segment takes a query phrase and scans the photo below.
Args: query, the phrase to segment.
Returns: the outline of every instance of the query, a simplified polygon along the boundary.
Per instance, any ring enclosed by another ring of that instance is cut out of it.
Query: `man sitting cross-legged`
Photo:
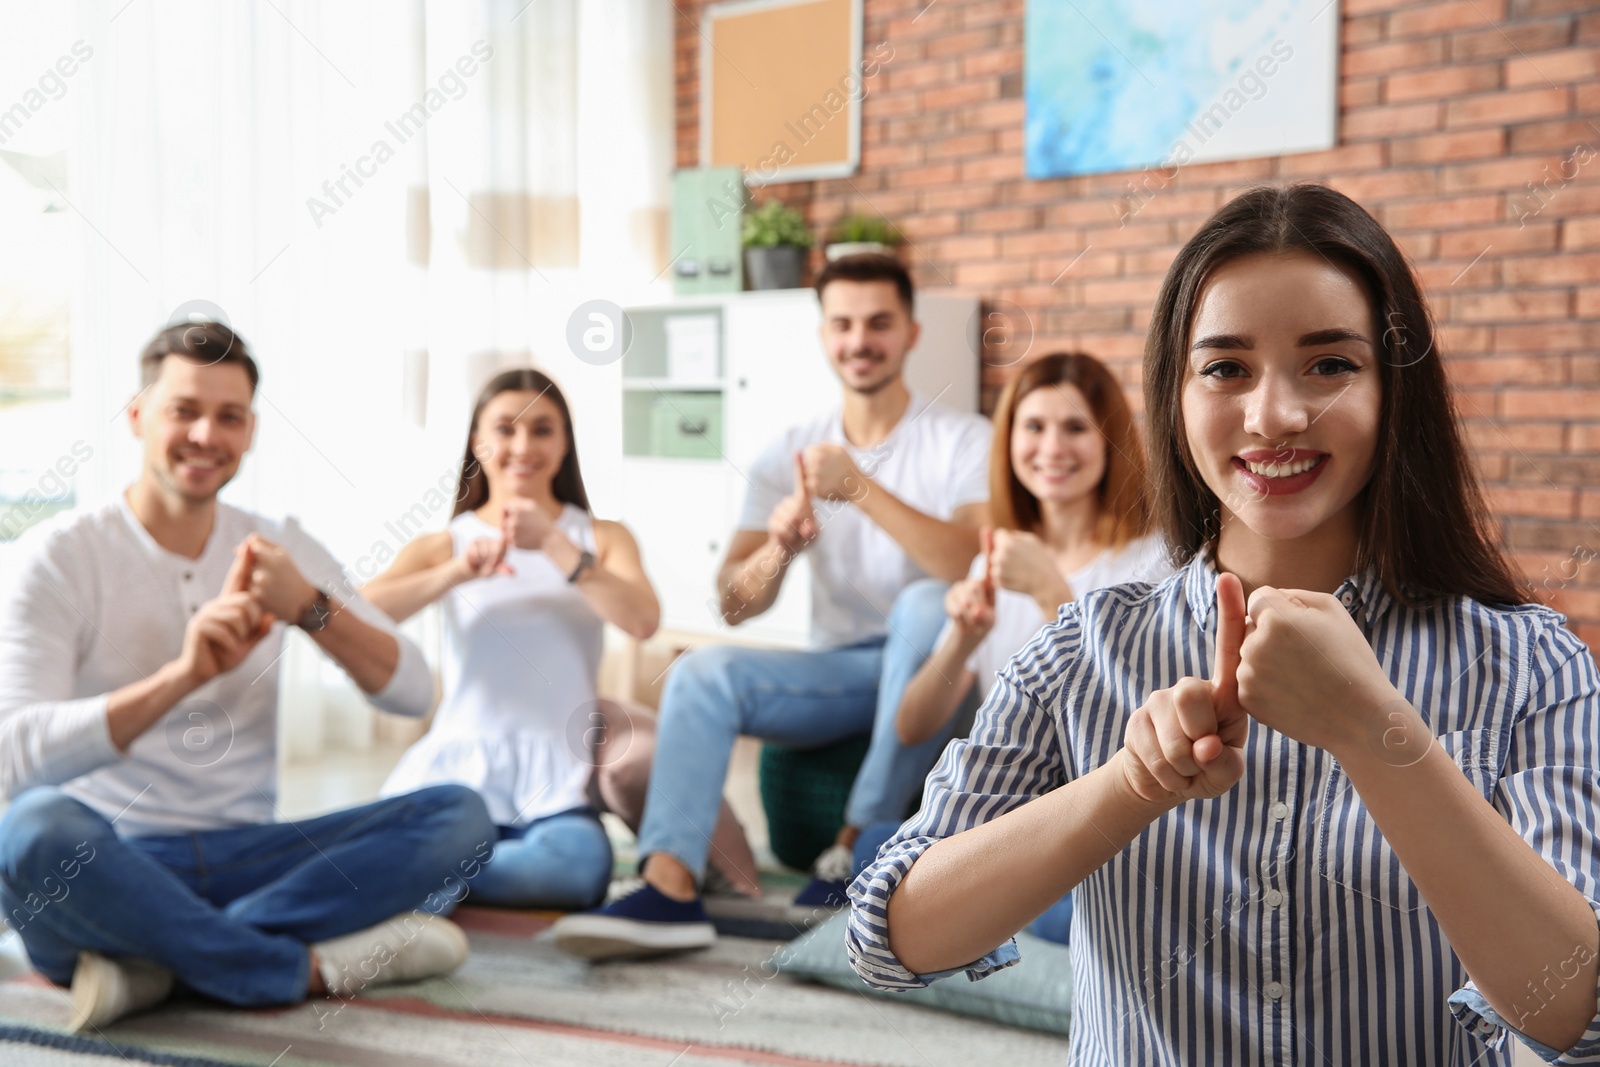
[[[434,685],[419,650],[380,612],[347,589],[336,561],[292,519],[276,521],[218,502],[217,493],[235,474],[252,440],[257,369],[242,340],[221,324],[201,323],[158,332],[141,358],[144,388],[127,410],[145,453],[140,479],[110,502],[48,521],[14,545],[0,593],[0,789],[12,801],[0,824],[0,906],[40,973],[73,991],[73,1029],[96,1028],[165,999],[175,983],[233,1005],[287,1004],[324,992],[347,997],[368,984],[446,973],[466,958],[466,937],[446,918],[412,909],[442,910],[491,851],[495,833],[479,796],[462,786],[441,786],[297,823],[275,822],[277,666],[285,625],[298,625],[385,711],[420,717],[430,706]]]
[[[567,916],[555,925],[557,944],[576,954],[597,958],[701,947],[715,937],[698,898],[731,752],[738,735],[749,735],[796,747],[820,746],[891,724],[905,684],[930,651],[944,619],[938,601],[900,595],[930,575],[948,582],[964,575],[978,548],[978,525],[987,508],[990,425],[984,417],[939,406],[909,391],[902,376],[904,362],[917,339],[911,280],[893,257],[863,254],[834,261],[818,278],[823,347],[843,389],[841,406],[789,429],[750,467],[750,493],[718,578],[722,615],[731,625],[760,614],[773,605],[790,562],[803,550],[811,561],[813,651],[712,647],[691,651],[673,667],[663,693],[656,751],[639,840],[645,886],[596,912]],[[901,816],[944,741],[938,737],[926,751],[908,752],[891,739],[880,760],[869,760],[857,777],[851,800],[852,826]],[[842,872],[820,866],[797,902],[840,907],[849,873],[848,848]]]

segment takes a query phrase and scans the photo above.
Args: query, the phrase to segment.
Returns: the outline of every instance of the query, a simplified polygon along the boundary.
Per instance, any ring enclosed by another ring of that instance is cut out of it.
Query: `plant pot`
[[[875,254],[894,255],[894,250],[891,246],[878,242],[841,242],[827,245],[825,249],[826,259],[831,262],[842,257],[861,254]]]
[[[751,290],[763,290],[801,288],[808,250],[791,244],[767,247],[751,247],[744,250],[746,270]]]

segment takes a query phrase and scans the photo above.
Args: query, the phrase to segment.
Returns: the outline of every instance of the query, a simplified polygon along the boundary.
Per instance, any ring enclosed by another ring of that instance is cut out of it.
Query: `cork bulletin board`
[[[739,0],[706,7],[702,25],[700,162],[702,166],[741,166],[750,185],[845,176],[857,171],[860,152],[860,100],[866,90],[862,67],[862,0]]]

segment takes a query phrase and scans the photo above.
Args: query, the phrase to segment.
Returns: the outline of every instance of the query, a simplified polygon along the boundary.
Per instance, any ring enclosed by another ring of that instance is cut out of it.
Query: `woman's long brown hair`
[[[1027,395],[1041,388],[1063,385],[1075,386],[1088,402],[1097,425],[1107,442],[1106,468],[1096,489],[1099,512],[1095,534],[1102,545],[1118,547],[1147,532],[1152,522],[1147,498],[1145,456],[1136,425],[1120,385],[1102,363],[1088,354],[1057,352],[1030,362],[1004,388],[995,409],[990,478],[990,520],[995,527],[1041,533],[1042,520],[1038,499],[1018,480],[1010,462],[1010,448],[1017,406]]]
[[[561,412],[567,451],[553,481],[552,490],[556,500],[590,511],[590,507],[579,465],[569,407],[561,391],[547,375],[531,367],[503,371],[491,378],[479,393],[473,409],[465,451],[459,476],[452,519],[466,511],[474,511],[488,501],[488,482],[472,444],[482,412],[488,403],[503,392],[528,391],[549,397]]]
[[[1147,332],[1144,371],[1153,496],[1171,547],[1182,560],[1202,549],[1213,553],[1220,528],[1220,501],[1197,473],[1180,410],[1192,321],[1204,284],[1221,264],[1248,255],[1308,252],[1347,268],[1363,282],[1382,335],[1377,342],[1382,398],[1372,478],[1361,493],[1357,569],[1373,568],[1392,597],[1412,606],[1463,594],[1493,607],[1530,602],[1531,593],[1501,552],[1457,422],[1430,315],[1408,262],[1382,226],[1350,198],[1325,186],[1303,182],[1283,188],[1264,187],[1245,192],[1220,209],[1182,248],[1166,275]]]

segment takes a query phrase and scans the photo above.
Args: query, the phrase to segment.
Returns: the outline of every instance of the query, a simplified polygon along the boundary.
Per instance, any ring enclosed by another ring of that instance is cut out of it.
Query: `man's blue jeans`
[[[0,821],[0,902],[6,921],[18,930],[34,966],[55,984],[70,984],[79,950],[151,960],[168,968],[184,986],[227,1003],[244,1006],[296,1003],[308,992],[310,944],[367,927],[412,908],[444,911],[466,892],[465,880],[479,872],[498,836],[480,797],[465,786],[442,785],[308,820],[161,836],[121,837],[103,816],[52,786],[20,793]]]
[[[769,650],[720,646],[689,651],[671,668],[661,702],[656,750],[640,836],[640,857],[663,851],[675,857],[702,879],[734,741],[743,734],[798,748],[818,747],[871,731],[872,745],[854,784],[845,818],[850,825],[862,827],[887,819],[900,820],[947,741],[950,731],[913,747],[901,746],[894,732],[894,719],[905,687],[932,650],[944,622],[944,583],[929,579],[907,586],[891,609],[886,639],[825,651]]]

